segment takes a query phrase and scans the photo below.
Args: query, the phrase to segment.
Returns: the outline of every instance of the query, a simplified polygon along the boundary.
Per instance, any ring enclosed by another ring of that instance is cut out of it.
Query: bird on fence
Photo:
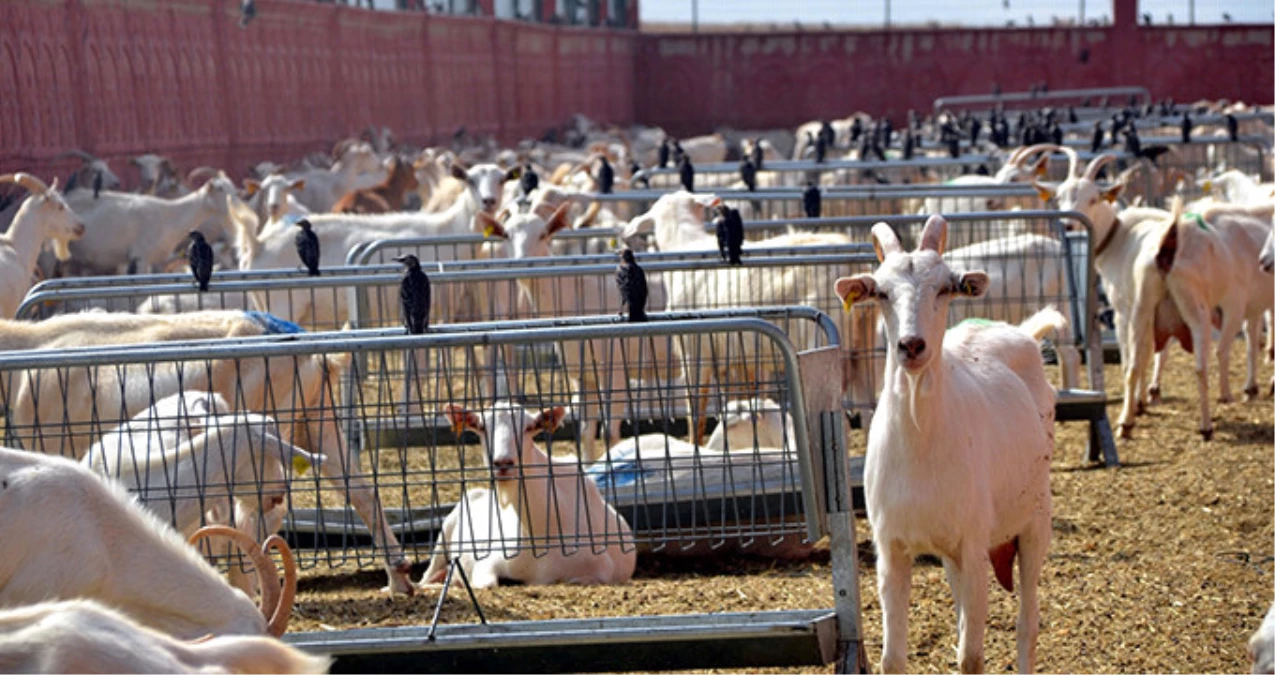
[[[246,27],[256,16],[257,12],[254,0],[242,0],[240,10],[241,14],[239,24],[241,28]]]
[[[648,293],[648,287],[644,270],[636,263],[633,251],[626,247],[619,252],[621,260],[617,268],[616,281],[621,297],[621,317],[627,308],[628,322],[643,322],[647,321],[646,308]]]
[[[835,131],[831,124],[827,120],[823,120],[819,132],[819,137],[822,138],[827,147],[835,147],[836,135]]]
[[[756,168],[753,163],[749,158],[745,157],[741,161],[739,165],[739,172],[741,179],[744,183],[748,191],[756,191]]]
[[[761,170],[763,166],[764,156],[764,152],[761,146],[762,139],[758,138],[753,144],[750,158],[756,170]]]
[[[719,209],[719,215],[714,221],[721,259],[731,265],[742,265],[742,247],[744,240],[744,228],[742,218],[738,210],[723,204]]]
[[[429,278],[421,268],[419,259],[414,254],[404,254],[393,259],[404,265],[404,271],[400,284],[400,303],[403,323],[409,334],[414,335],[424,334],[428,330],[431,301],[431,291]]]
[[[806,186],[802,194],[802,201],[805,214],[807,218],[821,218],[821,193],[818,187],[811,181],[807,181]]]
[[[201,231],[193,230],[189,232],[190,243],[187,250],[188,265],[198,285],[200,292],[205,292],[209,290],[209,283],[213,269],[214,253]]]
[[[523,195],[528,195],[538,188],[539,182],[538,174],[533,169],[529,163],[523,167],[519,177],[519,185]]]
[[[675,139],[672,141],[671,160],[675,166],[680,165],[682,161],[686,156],[679,140]]]
[[[668,137],[667,137],[662,140],[657,152],[657,166],[662,169],[667,167],[670,160],[670,154],[671,150]]]
[[[631,189],[650,189],[649,177],[647,173],[643,171],[639,163],[634,160],[630,160],[629,168],[630,176],[630,185]]]
[[[1053,123],[1049,130],[1050,139],[1053,144],[1058,145],[1062,145],[1064,140],[1064,134],[1059,124]]]
[[[855,116],[850,127],[850,141],[852,144],[859,140],[860,137],[863,132],[863,126],[859,118]]]
[[[1090,148],[1091,153],[1097,153],[1101,150],[1104,140],[1104,132],[1101,120],[1095,120],[1093,127],[1093,133]]]
[[[822,134],[821,134],[813,139],[814,159],[815,163],[823,164],[826,158],[827,144]]]
[[[880,144],[887,148],[891,146],[894,131],[892,121],[888,118],[884,118],[881,123],[881,133]]]
[[[915,140],[911,129],[909,128],[904,130],[902,141],[902,159],[909,160],[914,157],[915,145]]]
[[[1068,122],[1072,124],[1078,123],[1078,116],[1074,106],[1068,106]]]
[[[98,199],[103,186],[104,179],[103,172],[99,170],[95,172],[93,183],[93,191],[94,199]]]
[[[1191,134],[1193,127],[1193,122],[1188,113],[1184,112],[1182,117],[1181,126],[1181,133],[1182,143],[1186,144],[1191,142]]]
[[[312,230],[312,226],[308,219],[303,218],[296,221],[296,225],[300,228],[297,232],[294,239],[298,256],[308,272],[309,276],[319,276],[320,248],[317,236]]]
[[[1125,139],[1124,148],[1125,150],[1136,157],[1141,155],[1141,146],[1140,139],[1135,125],[1131,124],[1122,132]]]
[[[982,128],[982,122],[976,117],[971,116],[968,127],[969,129],[970,142],[972,146],[978,143]]]
[[[1225,117],[1225,122],[1228,135],[1231,142],[1238,142],[1239,138],[1238,121],[1234,114],[1228,113]]]
[[[599,156],[599,165],[596,180],[598,184],[599,193],[604,194],[611,194],[613,190],[615,176],[614,170],[605,156]]]
[[[689,157],[683,155],[679,163],[679,172],[681,184],[686,191],[690,192],[694,192],[694,169],[691,161]]]

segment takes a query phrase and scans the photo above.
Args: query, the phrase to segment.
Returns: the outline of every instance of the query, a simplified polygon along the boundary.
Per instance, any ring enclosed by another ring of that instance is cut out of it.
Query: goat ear
[[[874,249],[879,262],[883,262],[890,253],[902,252],[902,246],[895,231],[885,222],[879,222],[873,226],[871,231]]]
[[[468,182],[469,178],[466,168],[458,162],[453,162],[450,167],[451,175],[458,180]]]
[[[1041,183],[1033,177],[1032,184],[1036,189],[1039,196],[1042,201],[1047,202],[1055,198],[1056,192],[1056,186],[1051,186],[1045,183]]]
[[[515,166],[506,172],[504,179],[506,181],[517,180],[521,177],[522,171],[521,166]]]
[[[251,179],[244,179],[244,189],[247,196],[250,197],[256,194],[260,187],[260,183],[258,181]]]
[[[842,300],[843,307],[848,313],[851,309],[852,305],[860,301],[878,296],[876,280],[869,274],[860,274],[850,277],[843,277],[836,280],[834,287],[837,294]]]
[[[565,409],[561,406],[542,410],[531,422],[528,427],[528,431],[544,431],[552,435],[560,425],[565,415]]]
[[[571,202],[569,200],[558,207],[548,221],[548,227],[546,231],[546,236],[551,236],[564,229],[570,228],[567,214],[571,206]]]
[[[1101,190],[1101,195],[1108,203],[1114,203],[1121,193],[1125,186],[1123,182],[1118,182],[1108,187]]]
[[[947,222],[941,215],[935,214],[930,216],[927,220],[921,235],[921,240],[918,248],[924,250],[931,250],[941,255],[945,252],[947,233]]]
[[[990,281],[989,277],[985,272],[979,271],[974,271],[961,274],[954,274],[953,283],[953,293],[961,296],[975,298],[982,296],[987,291]]]
[[[499,221],[485,211],[478,211],[475,216],[475,223],[482,226],[482,235],[487,238],[496,237],[504,239],[508,238],[507,232]]]
[[[296,191],[304,190],[306,184],[305,179],[297,179],[290,184],[289,188],[292,190],[298,190]]]
[[[1032,175],[1036,178],[1042,178],[1047,174],[1049,159],[1049,155],[1046,151],[1034,164],[1031,171]]]
[[[644,214],[629,221],[625,226],[621,228],[621,237],[624,239],[629,239],[640,234],[653,231],[655,221],[654,217]]]
[[[460,406],[449,404],[444,408],[444,413],[451,422],[454,433],[458,437],[468,428],[479,430],[483,430],[483,425],[480,418],[475,413],[471,412]]]

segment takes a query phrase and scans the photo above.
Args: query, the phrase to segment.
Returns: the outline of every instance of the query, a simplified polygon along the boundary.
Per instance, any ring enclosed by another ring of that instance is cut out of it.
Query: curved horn
[[[45,184],[33,175],[23,172],[0,175],[0,183],[7,182],[13,182],[33,193],[44,193],[50,189]]]
[[[55,159],[61,159],[72,156],[81,158],[86,163],[95,161],[99,158],[77,148],[66,151],[56,156]]]
[[[283,569],[283,588],[276,607],[268,622],[268,630],[271,635],[277,638],[282,636],[286,631],[295,599],[297,587],[297,574],[294,556],[292,551],[284,539],[277,534],[268,537],[262,547],[263,552],[269,553],[271,549],[277,550],[281,558]]]
[[[280,591],[278,570],[262,548],[247,534],[235,529],[222,525],[204,526],[191,535],[187,542],[194,546],[202,539],[213,536],[223,536],[236,543],[251,560],[257,572],[261,590],[260,610],[267,621],[271,620],[276,613],[280,599]]]
[[[1113,154],[1109,153],[1105,153],[1091,160],[1085,171],[1083,177],[1090,180],[1095,180],[1098,172],[1102,167],[1109,163],[1116,161],[1117,157]]]
[[[1011,163],[1021,166],[1026,163],[1028,159],[1044,151],[1060,151],[1066,153],[1069,148],[1065,148],[1054,144],[1037,144],[1030,146],[1023,146],[1016,152],[1017,154],[1011,156]]]
[[[1026,146],[1021,146],[1014,149],[1006,160],[1006,164],[1016,166],[1021,165],[1024,153],[1029,148]],[[1037,147],[1036,145],[1031,147]]]
[[[1064,154],[1068,157],[1069,163],[1068,177],[1077,176],[1080,162],[1077,153],[1073,148],[1052,144],[1039,144],[1028,148],[1033,154],[1046,151],[1053,152],[1060,152]],[[1025,158],[1029,155],[1025,152],[1022,158]]]

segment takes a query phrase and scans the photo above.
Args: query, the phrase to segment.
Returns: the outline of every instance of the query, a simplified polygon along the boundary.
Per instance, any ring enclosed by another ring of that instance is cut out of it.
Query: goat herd
[[[1032,231],[948,250],[949,222],[934,214],[915,232],[877,223],[869,233],[790,231],[764,240],[744,241],[744,222],[767,217],[750,191],[796,187],[809,219],[828,214],[826,191],[848,183],[886,181],[875,169],[818,168],[838,154],[864,162],[985,154],[968,176],[916,162],[906,181],[970,185],[1033,184],[1043,201],[1084,215],[1091,227],[1093,262],[1112,310],[1123,373],[1119,435],[1130,438],[1138,415],[1158,398],[1170,338],[1194,355],[1200,405],[1197,432],[1210,439],[1209,360],[1216,353],[1220,401],[1230,401],[1229,356],[1242,328],[1249,348],[1244,396],[1259,397],[1259,345],[1274,303],[1272,231],[1275,185],[1222,164],[1190,147],[1193,138],[1257,135],[1270,140],[1270,112],[1220,104],[1108,106],[1067,109],[910,117],[901,129],[863,114],[735,139],[729,133],[674,140],[656,128],[604,129],[579,116],[543,139],[504,149],[460,131],[448,147],[397,147],[388,130],[373,130],[287,167],[263,161],[237,186],[225,172],[201,166],[183,176],[162,156],[136,156],[140,187],[129,193],[108,162],[88,154],[63,188],[25,172],[0,177],[19,188],[6,197],[0,253],[0,350],[17,351],[239,338],[301,332],[303,320],[339,326],[350,317],[344,296],[310,296],[307,307],[243,306],[194,311],[181,302],[134,312],[85,311],[35,322],[10,319],[40,278],[146,274],[191,268],[200,291],[217,282],[213,270],[293,269],[314,277],[345,264],[349,250],[381,239],[486,236],[475,257],[545,260],[567,250],[555,234],[582,228],[610,229],[616,236],[590,244],[592,253],[622,251],[619,277],[591,305],[643,322],[649,313],[698,309],[730,287],[729,304],[745,307],[815,304],[831,290],[847,312],[862,302],[873,321],[848,338],[886,346],[883,372],[845,382],[878,402],[870,421],[863,479],[884,617],[883,672],[905,672],[912,559],[924,553],[940,556],[956,599],[961,672],[983,672],[989,564],[998,583],[1012,590],[1018,560],[1018,669],[1033,670],[1039,619],[1037,585],[1051,539],[1050,477],[1056,396],[1042,362],[1040,339],[1067,334],[1076,318],[1069,307],[1037,306],[997,312],[949,328],[949,302],[1002,294],[1059,260],[1060,240]],[[322,672],[331,663],[281,643],[297,589],[293,554],[279,534],[285,514],[286,478],[311,472],[341,487],[383,551],[390,593],[408,594],[447,583],[456,567],[476,587],[502,582],[610,584],[629,582],[638,564],[631,525],[575,466],[536,447],[540,434],[557,430],[569,413],[562,405],[530,410],[505,399],[476,410],[449,404],[440,410],[458,435],[478,433],[493,487],[469,490],[450,513],[420,584],[410,581],[411,562],[380,514],[380,499],[354,467],[337,420],[305,412],[322,406],[350,358],[319,356],[287,362],[256,359],[181,377],[165,392],[155,378],[147,391],[77,379],[2,388],[13,450],[0,448],[0,672]],[[851,244],[870,241],[879,265],[873,272],[843,276],[816,295],[793,275],[749,279],[750,250]],[[784,447],[793,419],[751,421],[738,443],[724,438],[739,400],[724,405],[724,423],[707,440],[702,396],[690,440],[639,437],[635,443],[709,453],[731,448]],[[429,248],[403,256],[402,320],[411,334],[430,332]],[[607,532],[603,544],[547,554],[498,548],[503,527],[530,534]],[[138,494],[156,483],[190,492],[209,474],[258,485],[224,499],[148,500]],[[693,273],[641,272],[642,252],[653,246],[662,252],[723,250]],[[729,160],[741,163],[726,200],[706,190],[697,168]],[[229,541],[251,559],[254,578],[232,564],[229,585],[204,556]],[[1156,195],[1168,209],[1122,203],[1138,171],[1172,188]],[[1250,644],[1255,669],[1274,672],[1275,610]],[[31,452],[43,420],[62,420],[73,432],[53,455]],[[612,457],[636,441],[620,439],[619,414],[605,403],[595,421]],[[519,301],[531,310],[563,302],[544,287],[529,283]],[[1064,388],[1077,378],[1078,355],[1057,339]],[[268,416],[271,397],[301,402],[288,424]],[[1164,127],[1184,142],[1152,152],[1153,134]],[[1044,181],[1056,153],[1068,159],[1059,181]],[[603,394],[624,389],[622,382],[575,383]],[[123,411],[116,428],[102,428],[96,411]],[[680,368],[689,383],[695,369],[712,368],[681,354]],[[971,200],[945,212],[1004,206]],[[815,163],[785,173],[786,156]],[[1117,161],[1128,167],[1112,181],[1105,173]],[[628,201],[607,199],[625,191],[646,196]],[[1095,153],[1086,165],[1073,145]],[[935,214],[934,204],[908,207]]]

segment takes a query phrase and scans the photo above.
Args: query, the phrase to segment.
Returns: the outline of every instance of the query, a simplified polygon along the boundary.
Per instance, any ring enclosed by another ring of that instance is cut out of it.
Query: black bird
[[[621,260],[616,271],[616,281],[621,297],[621,317],[627,308],[629,322],[647,322],[646,307],[648,295],[648,287],[645,273],[635,260],[633,250],[626,248],[619,253]]]
[[[254,0],[242,0],[240,9],[241,13],[239,24],[241,28],[246,27],[256,16],[257,12]]]
[[[1056,122],[1051,126],[1049,131],[1051,142],[1056,145],[1063,145],[1064,135],[1062,129]]]
[[[1140,148],[1139,157],[1150,160],[1153,164],[1157,164],[1159,157],[1171,151],[1170,147],[1166,145],[1153,145]]]
[[[671,161],[676,165],[680,165],[684,157],[686,157],[685,153],[678,140],[674,139],[672,143],[672,152]]]
[[[614,180],[614,170],[605,156],[599,156],[600,162],[596,179],[597,179],[600,194],[610,194],[613,192]]]
[[[959,158],[961,153],[960,148],[960,141],[958,136],[950,136],[946,142],[950,157],[954,159]]]
[[[666,168],[670,160],[670,145],[668,139],[664,138],[659,147],[657,155],[657,164],[658,168]]]
[[[975,172],[977,175],[986,176],[990,175],[990,170],[986,164],[980,164]]]
[[[201,292],[209,291],[209,281],[213,270],[214,256],[211,246],[207,243],[203,234],[197,230],[193,230],[188,234],[191,241],[187,250],[188,264]]]
[[[1101,149],[1103,145],[1104,133],[1101,120],[1095,120],[1093,127],[1093,132],[1090,149],[1091,153],[1098,153]]]
[[[297,232],[294,239],[297,252],[301,261],[308,271],[309,276],[319,276],[320,250],[318,238],[312,230],[311,222],[304,218],[297,221],[296,225],[300,228]]]
[[[739,170],[740,176],[746,187],[750,191],[756,191],[756,168],[753,163],[749,158],[745,157],[739,164]]]
[[[1072,124],[1078,123],[1078,117],[1074,106],[1068,106],[1068,122]]]
[[[103,171],[96,171],[93,182],[93,191],[94,199],[98,199],[103,185]]]
[[[522,170],[519,176],[519,185],[523,195],[528,195],[538,188],[539,180],[538,174],[534,171],[530,165],[525,165]]]
[[[822,134],[814,139],[814,161],[817,163],[824,163],[826,156],[827,148],[827,144],[823,135]]]
[[[904,130],[902,142],[902,159],[907,160],[912,159],[914,155],[915,141],[911,128]]]
[[[428,330],[431,301],[431,291],[429,278],[421,268],[419,260],[415,254],[404,254],[393,259],[405,265],[400,285],[400,302],[403,323],[409,334],[416,335],[423,334]]]
[[[724,205],[719,208],[719,215],[714,220],[719,249],[722,259],[732,265],[742,265],[741,255],[744,238],[744,230],[742,217],[739,211],[729,206]]]
[[[1189,115],[1185,111],[1182,116],[1181,127],[1181,131],[1182,143],[1191,143],[1191,134],[1193,127],[1193,123]]]
[[[821,123],[821,126],[819,132],[819,137],[822,138],[827,147],[835,147],[836,135],[835,131],[830,123],[826,120]]]
[[[1142,148],[1138,134],[1135,126],[1131,124],[1122,133],[1125,140],[1124,145],[1124,149],[1129,153],[1135,157],[1142,157]]]
[[[764,156],[764,152],[761,145],[762,139],[759,138],[754,142],[751,153],[751,160],[756,170],[761,170],[763,166]]]
[[[1229,113],[1225,117],[1225,122],[1229,138],[1230,138],[1231,142],[1238,142],[1239,140],[1238,120],[1233,114]]]
[[[857,141],[863,132],[863,127],[859,118],[855,116],[850,128],[850,142],[853,143]]]
[[[971,117],[969,124],[969,132],[971,145],[974,145],[978,143],[979,138],[982,128],[982,124],[977,117]]]
[[[691,161],[689,157],[683,155],[679,163],[680,182],[684,189],[689,192],[694,192],[694,169]]]
[[[818,187],[814,185],[813,181],[807,181],[806,186],[802,194],[802,199],[804,211],[807,218],[817,218],[821,217],[821,193]]]
[[[889,118],[882,119],[881,128],[881,133],[880,144],[887,148],[891,145],[893,134],[893,125]]]
[[[635,160],[630,160],[630,164],[629,168],[630,174],[630,185],[632,189],[650,189],[649,179],[646,173],[643,172],[640,165]]]

